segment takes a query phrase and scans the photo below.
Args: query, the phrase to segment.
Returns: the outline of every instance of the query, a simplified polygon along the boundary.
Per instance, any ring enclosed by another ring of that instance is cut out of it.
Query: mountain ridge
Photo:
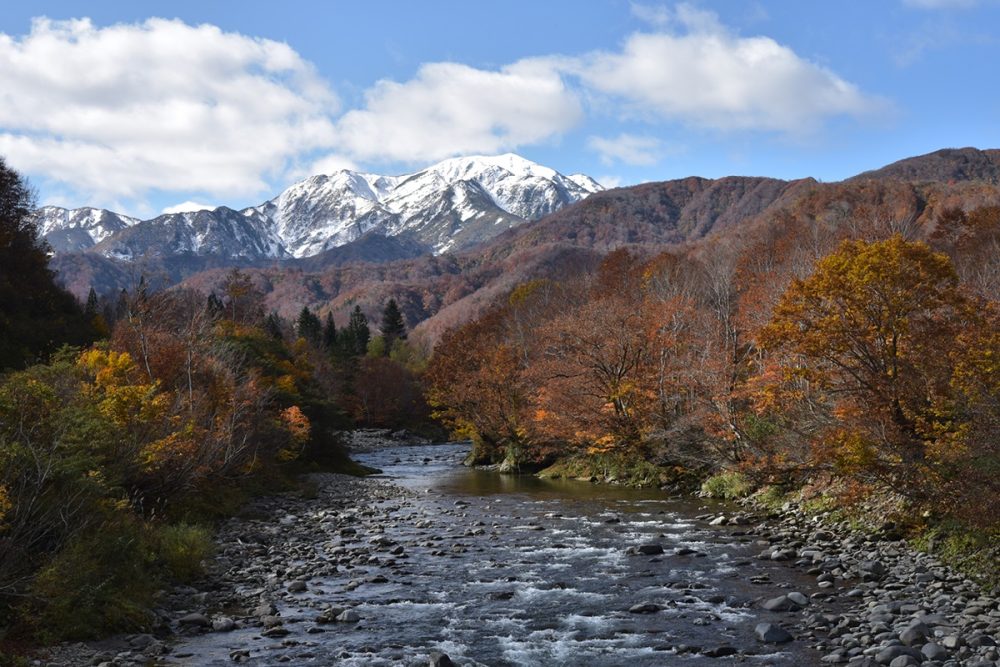
[[[373,231],[385,236],[404,235],[435,253],[467,248],[501,231],[544,216],[603,189],[595,180],[582,174],[566,175],[510,153],[501,155],[451,158],[409,175],[389,176],[346,170],[311,176],[294,184],[266,202],[239,211],[225,206],[197,211],[163,214],[144,221],[102,209],[43,207],[36,212],[36,225],[55,252],[92,252],[129,262],[143,256],[184,255],[207,255],[245,261],[293,259],[313,256],[356,240]]]

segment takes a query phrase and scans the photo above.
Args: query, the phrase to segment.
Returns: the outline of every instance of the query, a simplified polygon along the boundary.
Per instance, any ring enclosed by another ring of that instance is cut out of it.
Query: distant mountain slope
[[[239,262],[309,257],[346,244],[372,232],[385,237],[404,235],[435,253],[465,249],[490,238],[507,229],[544,216],[603,189],[592,179],[581,174],[568,176],[513,154],[449,159],[411,175],[383,176],[343,170],[330,175],[317,175],[295,184],[270,201],[239,211],[224,207],[196,212],[167,214],[143,221],[98,209],[41,208],[36,215],[36,224],[56,252],[88,251],[130,262],[142,257],[196,256],[232,259]]]
[[[510,252],[517,248],[535,246],[546,243],[567,243],[605,250],[625,244],[676,244],[700,238],[715,230],[731,226],[761,213],[777,203],[796,196],[816,183],[813,179],[790,181],[758,177],[728,177],[714,180],[696,177],[619,188],[598,193],[575,205],[561,210],[539,222],[509,231],[487,245],[499,252]]]
[[[114,213],[103,209],[81,208],[70,210],[53,206],[39,208],[34,215],[39,229],[39,235],[45,239],[56,253],[85,250],[114,234],[122,231],[139,222],[138,219]]]
[[[646,254],[697,243],[705,238],[727,242],[767,235],[769,226],[799,226],[805,235],[817,224],[837,227],[875,223],[899,224],[919,235],[932,232],[938,213],[952,207],[970,208],[1000,204],[1000,186],[981,177],[988,169],[984,167],[960,172],[967,177],[952,181],[953,170],[925,169],[920,173],[937,173],[933,180],[909,180],[886,175],[894,166],[868,173],[884,175],[823,184],[810,179],[787,181],[762,177],[692,178],[645,184],[596,193],[539,220],[520,225],[470,249],[438,255],[426,254],[427,246],[414,238],[411,230],[388,238],[372,231],[349,243],[307,258],[227,261],[192,256],[189,263],[178,256],[158,260],[162,275],[204,291],[219,290],[230,265],[243,266],[266,294],[265,307],[292,318],[305,306],[335,315],[338,323],[346,321],[348,311],[358,305],[374,318],[389,297],[397,298],[410,326],[433,339],[446,329],[475,316],[520,282],[541,278],[558,280],[593,268],[606,250],[626,246]],[[55,257],[53,265],[77,295],[84,296],[89,287],[86,276],[110,280],[133,275],[137,267],[90,253],[69,253]],[[979,151],[993,159],[998,151]]]
[[[957,149],[944,149],[923,155],[904,159],[878,169],[861,173],[849,180],[870,179],[893,179],[918,182],[936,182],[981,181],[995,185],[1000,184],[1000,149],[981,150],[969,147]]]

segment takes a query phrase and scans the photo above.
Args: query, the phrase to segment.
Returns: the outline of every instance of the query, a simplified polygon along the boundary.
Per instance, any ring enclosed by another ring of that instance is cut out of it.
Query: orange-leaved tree
[[[816,263],[816,271],[807,279],[794,281],[775,308],[773,320],[762,332],[760,342],[770,355],[756,394],[759,409],[784,414],[801,436],[813,442],[813,463],[830,464],[838,471],[866,481],[889,484],[900,493],[917,497],[928,492],[949,452],[942,450],[940,434],[953,428],[949,402],[951,371],[950,355],[961,331],[979,326],[979,316],[971,300],[960,289],[954,268],[946,256],[932,251],[925,243],[909,242],[898,235],[880,242],[844,241],[836,251]]]

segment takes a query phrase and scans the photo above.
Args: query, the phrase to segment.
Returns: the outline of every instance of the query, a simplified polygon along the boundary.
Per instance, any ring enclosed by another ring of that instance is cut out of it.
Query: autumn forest
[[[748,220],[674,242],[616,238],[634,200],[595,199],[577,206],[590,238],[572,250],[553,242],[572,221],[573,209],[460,260],[468,271],[461,288],[450,272],[437,282],[384,281],[368,295],[330,307],[295,304],[296,317],[281,316],[266,285],[273,270],[217,270],[207,291],[188,283],[153,289],[140,274],[129,288],[77,301],[60,287],[30,218],[32,194],[20,175],[3,165],[0,220],[0,364],[0,611],[14,638],[71,639],[142,626],[156,587],[196,576],[212,549],[210,525],[252,495],[286,488],[297,473],[310,470],[364,471],[345,456],[339,433],[358,427],[404,428],[436,438],[472,439],[471,464],[499,464],[501,471],[690,490],[721,478],[723,496],[734,498],[763,489],[823,496],[845,509],[877,506],[921,530],[975,531],[988,546],[996,543],[1000,505],[1000,207],[994,187],[933,184],[919,196],[936,200],[913,211],[909,187],[898,182],[799,186],[803,192],[747,215]],[[418,291],[437,294],[437,326],[421,325],[413,306]],[[604,228],[591,224],[601,209],[612,223]],[[652,226],[649,210],[634,218]]]

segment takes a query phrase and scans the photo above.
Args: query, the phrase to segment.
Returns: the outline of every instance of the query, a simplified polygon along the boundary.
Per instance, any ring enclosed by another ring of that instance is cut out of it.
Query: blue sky
[[[791,1],[653,3],[512,0],[504,3],[436,2],[303,2],[281,7],[272,2],[58,2],[4,3],[0,16],[0,154],[32,180],[43,203],[68,206],[97,205],[144,217],[181,205],[255,205],[307,174],[347,167],[383,173],[406,173],[448,156],[512,151],[567,173],[584,172],[609,185],[684,177],[743,174],[835,180],[906,157],[945,147],[1000,147],[1000,3],[989,0],[889,0],[828,3]]]

